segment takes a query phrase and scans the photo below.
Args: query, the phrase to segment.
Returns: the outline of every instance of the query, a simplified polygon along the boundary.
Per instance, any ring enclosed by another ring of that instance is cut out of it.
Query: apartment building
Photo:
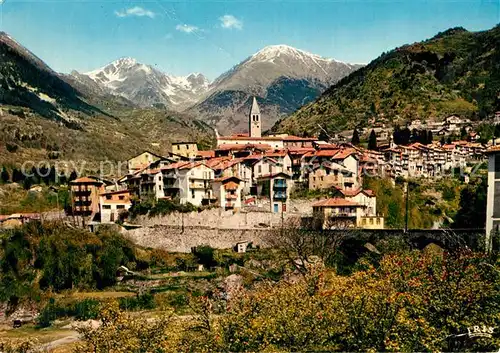
[[[72,202],[72,211],[74,216],[90,217],[92,218],[99,210],[99,195],[105,191],[105,187],[106,185],[104,181],[95,177],[82,177],[70,182],[70,187]]]
[[[237,177],[231,176],[230,177],[226,177],[214,179],[212,184],[214,196],[217,198],[219,205],[223,210],[232,210],[236,211],[241,209],[241,202],[243,186],[243,181]]]
[[[100,223],[113,223],[120,219],[119,218],[121,213],[127,211],[132,205],[131,199],[131,195],[129,190],[121,190],[117,191],[113,191],[101,193],[99,196],[100,216]]]

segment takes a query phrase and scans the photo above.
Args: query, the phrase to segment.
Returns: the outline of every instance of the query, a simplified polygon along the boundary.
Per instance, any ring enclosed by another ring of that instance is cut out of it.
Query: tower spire
[[[253,97],[252,106],[250,111],[249,120],[249,136],[252,137],[261,137],[261,115],[259,106],[256,97]]]

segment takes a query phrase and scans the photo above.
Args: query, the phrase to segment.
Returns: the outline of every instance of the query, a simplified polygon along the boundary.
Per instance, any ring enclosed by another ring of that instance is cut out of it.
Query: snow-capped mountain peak
[[[210,83],[206,77],[201,74],[191,74],[187,76],[175,76],[166,74],[151,66],[140,63],[135,58],[125,57],[114,61],[99,69],[88,72],[84,74],[102,87],[111,94],[120,95],[143,106],[150,106],[154,104],[163,104],[169,107],[177,109],[182,109],[193,104],[201,95],[207,91]]]
[[[281,77],[286,77],[294,79],[303,79],[314,80],[320,83],[326,87],[334,83],[351,72],[356,67],[333,59],[326,58],[286,45],[281,45],[271,45],[265,47],[216,79],[212,85],[212,90],[218,90],[235,89],[248,91],[250,89],[254,92],[264,91],[272,82]]]

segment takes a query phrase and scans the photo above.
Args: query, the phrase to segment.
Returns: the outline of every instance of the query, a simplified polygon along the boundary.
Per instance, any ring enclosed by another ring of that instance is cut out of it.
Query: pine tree
[[[372,128],[372,130],[369,137],[368,148],[370,150],[377,150],[377,140],[375,131]]]
[[[440,142],[441,146],[442,145],[446,144],[445,138],[446,137],[442,136]]]
[[[357,145],[359,145],[360,141],[359,133],[358,133],[357,129],[354,129],[352,138],[351,143],[356,146]]]
[[[4,166],[0,175],[0,179],[3,184],[8,183],[10,178],[9,174],[5,166]]]

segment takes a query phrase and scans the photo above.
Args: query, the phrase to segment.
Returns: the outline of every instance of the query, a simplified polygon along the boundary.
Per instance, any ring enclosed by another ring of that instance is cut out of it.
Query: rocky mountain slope
[[[124,98],[109,94],[102,87],[83,77],[57,74],[40,59],[5,33],[0,33],[0,165],[18,165],[26,161],[36,161],[45,160],[75,162],[79,168],[97,170],[99,160],[123,161],[146,148],[159,153],[165,153],[170,147],[170,143],[177,140],[193,140],[207,146],[213,142],[213,130],[203,123],[188,116],[161,108],[140,109]]]
[[[28,108],[34,112],[46,118],[60,122],[68,127],[78,125],[78,116],[99,114],[103,112],[86,102],[79,91],[65,81],[62,76],[56,73],[41,60],[27,49],[18,43],[6,33],[0,31],[0,103],[4,106],[17,106]]]
[[[500,109],[500,26],[480,32],[469,32],[462,28],[454,28],[438,34],[434,37],[425,41],[403,46],[382,55],[364,67],[341,80],[326,91],[320,98],[280,121],[273,127],[273,131],[285,131],[297,134],[305,132],[314,133],[319,131],[318,124],[332,132],[360,125],[366,126],[373,121],[383,121],[391,124],[402,123],[414,118],[439,120],[450,114],[456,114],[474,119],[482,119]]]
[[[170,109],[181,110],[192,105],[208,90],[209,82],[202,74],[194,74],[184,77],[179,77],[168,75],[158,70],[151,66],[139,63],[135,59],[129,58],[122,58],[111,63],[102,68],[89,72],[81,74],[75,71],[71,75],[80,81],[89,83],[89,79],[99,86],[101,90],[108,93],[123,97],[142,107],[150,107],[156,105],[162,105]]]
[[[289,113],[318,97],[322,91],[343,77],[358,69],[362,65],[353,65],[326,58],[284,45],[277,45],[267,47],[253,55],[223,74],[212,83],[209,90],[201,101],[189,110],[204,120],[217,127],[220,132],[227,133],[247,130],[247,120],[248,108],[254,95],[259,97],[264,116],[264,129],[270,128],[277,119],[283,114]]]

